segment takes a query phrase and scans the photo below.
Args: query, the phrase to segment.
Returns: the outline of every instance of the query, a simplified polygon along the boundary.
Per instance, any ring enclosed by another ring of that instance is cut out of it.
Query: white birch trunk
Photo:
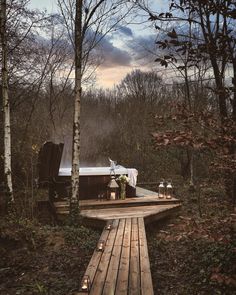
[[[82,33],[81,35],[82,29],[82,0],[76,0],[76,7],[75,30],[75,97],[74,110],[73,133],[73,140],[72,163],[72,175],[71,177],[72,187],[71,204],[78,207],[79,193],[79,176],[80,144],[80,103],[82,90],[81,86],[82,78]]]
[[[9,206],[14,202],[13,193],[12,181],[11,158],[11,135],[10,112],[10,105],[8,93],[8,78],[7,55],[7,51],[6,28],[6,0],[1,0],[0,22],[1,24],[1,40],[2,62],[2,95],[3,101],[4,123],[4,173],[6,185],[7,193],[7,202]]]

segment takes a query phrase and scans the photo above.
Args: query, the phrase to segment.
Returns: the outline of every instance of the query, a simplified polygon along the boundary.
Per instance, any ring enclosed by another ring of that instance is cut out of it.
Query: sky
[[[147,53],[147,51],[153,51],[155,42],[156,34],[155,30],[148,26],[152,24],[148,22],[141,24],[136,24],[120,25],[116,31],[106,36],[102,41],[99,47],[102,55],[102,61],[96,72],[96,87],[111,88],[116,85],[129,73],[133,70],[138,69],[145,71],[151,70],[156,67],[154,60],[155,59],[153,55]],[[57,0],[30,0],[30,7],[39,9],[40,10],[45,9],[49,12],[57,12]],[[153,10],[158,12],[167,11],[169,2],[168,0],[151,0],[152,4]],[[147,20],[146,16],[143,20]]]

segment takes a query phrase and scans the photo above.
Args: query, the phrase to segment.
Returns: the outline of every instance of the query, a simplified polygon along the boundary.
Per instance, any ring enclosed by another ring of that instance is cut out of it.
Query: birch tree
[[[6,26],[6,0],[1,0],[0,14],[1,36],[1,41],[2,63],[2,97],[3,103],[4,125],[4,174],[6,190],[7,203],[7,207],[9,210],[9,206],[13,205],[14,201],[13,192],[12,180],[11,157],[11,134],[10,111],[10,103],[8,93],[8,77],[7,54],[7,49]]]
[[[79,197],[79,174],[80,142],[80,103],[82,91],[82,79],[85,75],[85,69],[88,68],[88,60],[91,52],[102,40],[108,33],[115,29],[116,26],[129,14],[136,4],[125,0],[122,0],[111,2],[104,0],[88,1],[76,0],[75,5],[76,10],[74,20],[73,7],[74,0],[67,2],[64,0],[59,0],[58,3],[62,13],[69,36],[73,30],[73,23],[75,24],[74,29],[74,40],[72,40],[75,50],[75,99],[74,110],[73,133],[72,164],[72,174],[71,181],[72,185],[71,206],[71,215],[73,215],[74,209],[78,209],[79,205],[78,201]],[[90,33],[92,32],[92,37],[87,35]],[[109,21],[113,18],[112,22]]]
[[[82,82],[82,4],[83,0],[76,0],[76,6],[75,29],[75,98],[74,109],[73,132],[73,140],[72,163],[72,175],[71,179],[72,185],[71,208],[71,214],[73,214],[74,210],[77,211],[79,207],[78,201],[79,189],[79,166],[80,144],[80,103],[82,91],[81,80]]]

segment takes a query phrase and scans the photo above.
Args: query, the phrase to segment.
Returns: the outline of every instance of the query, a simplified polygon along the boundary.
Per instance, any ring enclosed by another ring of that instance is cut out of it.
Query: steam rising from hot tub
[[[110,146],[110,135],[113,134],[114,136],[116,126],[112,118],[103,114],[105,114],[103,108],[102,108],[96,104],[93,108],[88,108],[82,105],[81,112],[81,128],[80,167],[100,167],[109,166],[108,156],[113,156],[111,151],[109,154],[109,148],[108,149],[108,154],[104,154],[104,147]],[[61,161],[60,167],[71,167],[72,159],[72,135],[73,127],[69,124],[65,124],[61,130],[58,124],[58,130],[56,134],[52,130],[51,141],[59,143],[64,143],[63,153]]]
[[[63,142],[64,140],[64,145],[62,157],[61,161],[60,168],[69,168],[71,167],[72,157],[72,136],[65,136]],[[110,164],[108,158],[105,156],[98,156],[96,159],[96,161],[92,161],[81,159],[80,165],[81,169],[83,167],[100,167],[109,166]]]

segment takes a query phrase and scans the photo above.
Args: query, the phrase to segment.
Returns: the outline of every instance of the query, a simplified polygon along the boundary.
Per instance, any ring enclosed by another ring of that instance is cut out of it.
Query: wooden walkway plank
[[[116,283],[120,260],[121,252],[123,241],[125,225],[125,219],[121,219],[119,223],[119,228],[118,226],[117,234],[115,240],[109,265],[105,283],[102,295],[108,295],[115,294]]]
[[[139,235],[140,255],[140,264],[141,284],[141,291],[142,295],[154,295],[153,290],[152,279],[151,275],[149,258],[148,251],[146,236],[145,227],[143,218],[138,218],[139,231]]]
[[[129,279],[129,295],[139,295],[140,293],[140,272],[139,245],[139,237],[138,222],[137,218],[132,218],[131,238],[130,251],[130,258]]]
[[[118,295],[125,295],[127,294],[129,278],[129,267],[130,251],[131,231],[131,220],[129,217],[127,220],[126,218],[125,226],[123,242],[122,247],[120,260],[119,269],[117,280],[116,290],[115,294]]]
[[[110,259],[113,248],[116,235],[117,231],[117,227],[119,223],[119,220],[115,220],[113,223],[113,227],[110,231],[106,242],[105,248],[103,253],[94,278],[92,285],[91,290],[89,294],[92,295],[97,295],[102,294],[103,289],[105,280],[106,279],[107,271],[109,264]]]

